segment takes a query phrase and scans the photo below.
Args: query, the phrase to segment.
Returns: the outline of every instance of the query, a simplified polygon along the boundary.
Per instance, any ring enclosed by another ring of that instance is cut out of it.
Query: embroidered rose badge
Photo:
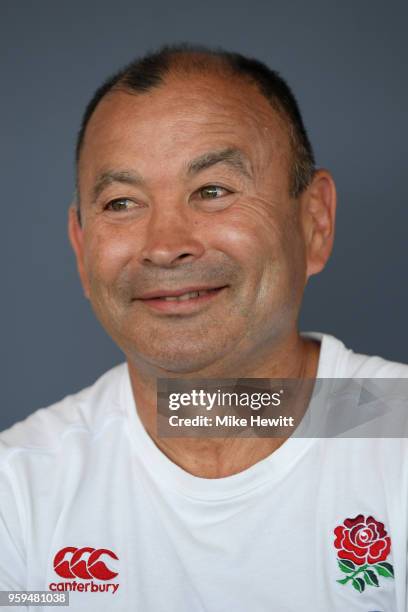
[[[353,518],[346,518],[343,524],[335,528],[334,533],[336,537],[334,545],[338,552],[338,563],[340,570],[347,576],[336,581],[342,584],[347,584],[350,580],[353,586],[358,592],[363,592],[366,586],[379,586],[379,577],[394,578],[393,566],[386,560],[391,550],[391,540],[386,531],[383,524],[370,516],[366,517],[360,514]]]

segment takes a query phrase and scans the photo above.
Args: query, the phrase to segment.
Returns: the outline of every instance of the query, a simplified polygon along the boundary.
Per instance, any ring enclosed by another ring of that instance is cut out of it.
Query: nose
[[[141,251],[141,256],[143,263],[164,267],[176,267],[193,261],[201,257],[204,252],[205,248],[203,243],[194,227],[193,223],[188,211],[183,211],[177,208],[170,210],[158,210],[152,211],[146,230],[144,245]]]

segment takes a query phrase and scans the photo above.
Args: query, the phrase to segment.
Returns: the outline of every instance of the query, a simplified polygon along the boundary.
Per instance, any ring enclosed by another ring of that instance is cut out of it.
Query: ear
[[[300,198],[303,232],[304,232],[306,251],[306,262],[307,266],[306,273],[307,278],[320,272],[325,266],[329,258],[333,245],[334,237],[336,202],[336,189],[332,176],[328,171],[321,169],[316,171],[311,183]]]
[[[68,217],[68,236],[76,257],[77,267],[86,299],[89,299],[89,282],[84,261],[83,236],[83,229],[80,223],[79,216],[79,210],[77,204],[73,203],[69,208]]]

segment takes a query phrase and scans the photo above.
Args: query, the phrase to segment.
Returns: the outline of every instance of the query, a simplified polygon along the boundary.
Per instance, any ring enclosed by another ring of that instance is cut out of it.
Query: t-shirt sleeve
[[[0,467],[0,590],[26,590],[26,567],[23,534],[23,520],[21,504],[19,504],[17,487],[10,469],[6,466]]]

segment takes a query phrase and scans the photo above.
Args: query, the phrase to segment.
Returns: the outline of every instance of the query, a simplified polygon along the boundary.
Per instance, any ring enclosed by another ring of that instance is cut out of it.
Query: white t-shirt
[[[0,435],[0,590],[48,590],[69,592],[71,611],[200,612],[407,612],[408,463],[406,439],[290,439],[268,457],[237,475],[216,479],[194,477],[170,461],[155,445],[141,424],[136,411],[126,364],[111,369],[90,387],[28,417]],[[331,335],[309,334],[322,342],[318,373],[319,378],[408,378],[408,366],[353,353]]]

